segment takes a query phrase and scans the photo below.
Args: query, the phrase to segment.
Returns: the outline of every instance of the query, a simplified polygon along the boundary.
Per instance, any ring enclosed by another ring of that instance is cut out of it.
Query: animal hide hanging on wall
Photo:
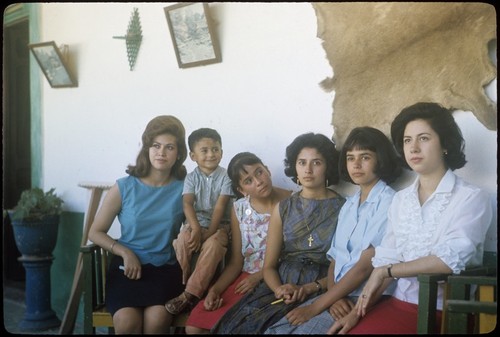
[[[481,123],[490,130],[497,130],[497,105],[486,96],[484,89],[496,76],[496,69],[488,56],[488,43],[496,40],[496,16],[494,7],[485,3],[426,3],[374,2],[366,3],[349,2],[345,3],[313,3],[318,23],[318,37],[322,39],[324,48],[334,74],[333,78],[328,78],[321,83],[325,90],[335,90],[332,120],[335,141],[341,145],[353,127],[368,125],[376,127],[388,135],[393,118],[405,107],[421,101],[435,102],[454,110],[472,111]]]

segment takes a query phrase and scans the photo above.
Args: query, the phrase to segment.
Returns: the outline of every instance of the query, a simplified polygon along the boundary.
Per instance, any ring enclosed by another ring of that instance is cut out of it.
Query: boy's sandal
[[[195,301],[196,297],[193,295],[191,295],[193,299],[190,300],[186,292],[183,292],[182,294],[175,298],[168,301],[165,305],[166,310],[173,315],[176,315],[185,311],[192,309],[195,305],[197,301]]]

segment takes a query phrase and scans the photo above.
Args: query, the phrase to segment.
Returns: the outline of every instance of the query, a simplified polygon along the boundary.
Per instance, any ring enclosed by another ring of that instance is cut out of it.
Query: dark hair
[[[222,145],[221,137],[219,133],[215,130],[210,128],[201,128],[199,129],[194,131],[190,134],[188,138],[188,143],[189,149],[192,153],[197,142],[203,138],[209,138],[220,143]]]
[[[340,153],[339,164],[339,172],[342,179],[350,183],[354,183],[348,172],[346,156],[347,152],[357,149],[360,150],[369,150],[375,153],[377,158],[377,163],[374,172],[380,179],[389,184],[395,181],[401,174],[402,170],[399,157],[393,145],[386,135],[381,131],[375,128],[366,126],[354,128],[350,133],[347,138]]]
[[[336,185],[339,181],[339,174],[338,167],[339,153],[336,148],[335,143],[327,137],[321,134],[315,134],[311,132],[298,136],[286,149],[286,157],[284,161],[285,167],[284,173],[296,183],[297,183],[297,178],[296,163],[298,155],[303,148],[313,148],[320,152],[325,159],[327,167],[325,174],[328,185]]]
[[[248,152],[242,152],[235,155],[231,160],[228,166],[227,171],[229,177],[231,182],[232,189],[238,199],[243,197],[242,193],[238,191],[240,177],[242,172],[247,173],[244,166],[249,165],[259,164],[264,165],[259,157],[252,153]]]
[[[442,148],[446,149],[447,153],[444,157],[445,165],[452,170],[462,168],[466,163],[464,151],[465,143],[461,131],[452,115],[452,111],[445,108],[436,103],[420,102],[408,107],[404,108],[394,120],[391,125],[391,135],[392,141],[402,158],[405,158],[404,154],[403,143],[404,132],[408,123],[418,119],[422,119],[428,122],[431,127],[438,135]],[[407,162],[403,161],[405,167],[410,168]]]
[[[135,166],[129,164],[125,173],[138,177],[144,177],[150,172],[151,164],[149,157],[149,149],[153,144],[154,138],[158,136],[158,135],[169,134],[175,137],[177,142],[178,157],[172,168],[171,173],[174,177],[180,180],[184,179],[186,175],[186,169],[183,164],[187,156],[187,150],[185,142],[185,130],[183,125],[180,120],[173,116],[167,115],[162,115],[154,118],[148,123],[145,130],[142,135],[142,147],[137,157]]]

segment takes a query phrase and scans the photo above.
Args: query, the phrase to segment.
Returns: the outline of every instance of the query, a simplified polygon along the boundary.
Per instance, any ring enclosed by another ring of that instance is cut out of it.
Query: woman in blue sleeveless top
[[[182,205],[182,190],[186,170],[183,164],[187,155],[185,140],[185,130],[181,122],[174,116],[158,116],[149,122],[142,136],[142,147],[137,157],[135,166],[129,165],[127,170],[128,176],[118,179],[116,183],[108,192],[89,232],[89,239],[114,254],[108,271],[106,283],[106,307],[113,317],[114,330],[118,334],[159,334],[168,332],[173,317],[165,310],[164,303],[182,293],[182,272],[176,259],[172,244],[173,239],[178,235],[184,216]],[[117,241],[106,234],[117,216],[121,226],[121,236]]]

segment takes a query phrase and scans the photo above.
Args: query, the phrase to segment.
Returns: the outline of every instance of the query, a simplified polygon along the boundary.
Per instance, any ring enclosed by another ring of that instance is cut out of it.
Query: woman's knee
[[[116,334],[129,334],[142,333],[143,327],[142,310],[135,308],[122,308],[116,312],[113,316],[113,323]]]
[[[167,333],[171,324],[173,320],[172,315],[167,312],[163,306],[156,305],[146,308],[144,312],[144,334],[163,334]]]

